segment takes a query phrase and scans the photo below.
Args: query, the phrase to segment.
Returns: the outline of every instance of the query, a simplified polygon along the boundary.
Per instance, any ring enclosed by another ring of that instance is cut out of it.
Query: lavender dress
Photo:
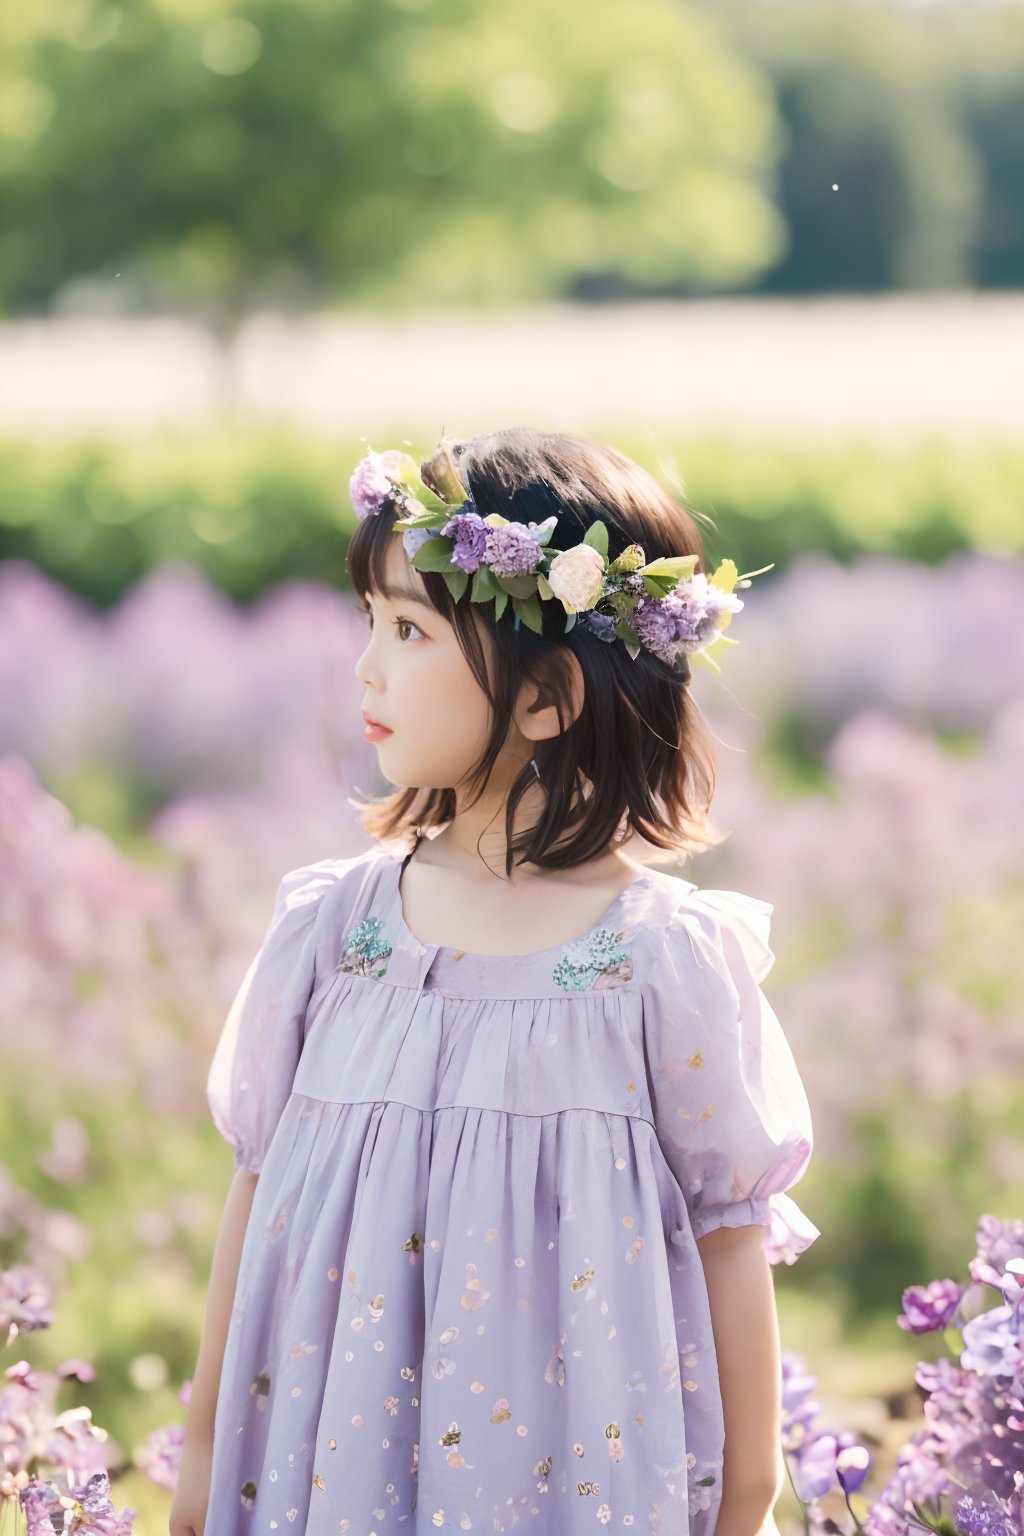
[[[207,1536],[279,1532],[363,1536],[442,1530],[568,1536],[602,1529],[713,1536],[720,1498],[724,1429],[708,1298],[696,1237],[718,1226],[764,1225],[768,1258],[790,1262],[820,1234],[787,1193],[809,1163],[813,1138],[807,1098],[782,1028],[759,985],[775,959],[768,941],[771,904],[730,890],[705,890],[660,870],[645,869],[583,938],[517,957],[476,954],[420,943],[403,921],[399,883],[405,860],[378,847],[351,859],[327,859],[284,875],[267,935],[232,1005],[209,1071],[208,1096],[215,1124],[235,1148],[235,1166],[261,1171],[244,1243],[217,1407]]]

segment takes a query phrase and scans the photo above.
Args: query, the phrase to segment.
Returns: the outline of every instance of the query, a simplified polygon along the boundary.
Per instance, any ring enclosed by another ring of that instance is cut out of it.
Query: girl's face
[[[355,666],[355,675],[366,691],[361,706],[375,720],[392,732],[376,742],[382,774],[398,788],[456,788],[484,749],[490,724],[490,706],[459,646],[454,628],[429,604],[420,575],[408,561],[399,535],[394,535],[385,562],[386,592],[369,592],[366,599],[370,632],[367,645]]]

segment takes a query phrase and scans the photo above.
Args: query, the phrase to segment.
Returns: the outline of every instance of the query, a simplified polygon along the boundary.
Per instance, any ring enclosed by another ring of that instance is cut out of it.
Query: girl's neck
[[[583,864],[563,870],[551,870],[527,862],[514,864],[511,875],[505,875],[505,844],[488,854],[485,842],[479,849],[474,845],[467,849],[462,838],[449,835],[455,824],[451,821],[439,832],[430,836],[417,832],[412,850],[404,857],[403,868],[411,862],[446,872],[468,884],[479,883],[481,888],[492,892],[496,878],[511,889],[562,881],[570,885],[581,883],[591,888],[623,882],[641,872],[644,866],[625,855],[621,849],[611,849]]]
[[[626,860],[618,851],[564,870],[551,870],[529,865],[517,866],[510,877],[487,866],[478,856],[474,864],[431,858],[433,839],[421,838],[402,861],[398,888],[403,924],[420,943],[450,946],[455,936],[460,952],[492,957],[520,957],[546,951],[554,938],[567,942],[591,931],[633,883],[647,875],[644,866]]]
[[[468,872],[490,870],[504,877],[506,850],[505,821],[505,799],[486,795],[465,811],[457,810],[453,818],[431,836],[419,838],[417,857],[418,862],[426,854],[426,862]],[[538,785],[528,789],[516,808],[512,834],[518,839],[524,837],[543,814],[545,801]]]

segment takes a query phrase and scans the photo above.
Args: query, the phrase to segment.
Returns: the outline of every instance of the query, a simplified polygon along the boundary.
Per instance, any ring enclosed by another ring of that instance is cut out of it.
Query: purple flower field
[[[354,668],[366,631],[347,594],[311,582],[282,585],[241,611],[189,567],[165,566],[108,613],[95,613],[24,562],[0,564],[0,1020],[7,1155],[0,1172],[1,1314],[11,1328],[0,1399],[0,1445],[12,1444],[7,1477],[69,1467],[81,1478],[134,1465],[129,1496],[96,1482],[90,1496],[110,1531],[157,1531],[175,1466],[175,1426],[192,1361],[213,1226],[229,1172],[203,1096],[206,1067],[227,1006],[262,934],[280,873],[305,861],[357,853],[366,845],[349,795],[386,789],[363,733]],[[960,1363],[919,1364],[917,1382],[936,1435],[969,1459],[971,1415],[986,1422],[982,1444],[1012,1450],[998,1479],[972,1461],[975,1487],[948,1532],[1018,1531],[1012,1466],[1024,1467],[1024,1409],[991,1406],[1021,1369],[1020,1230],[998,1225],[1024,1213],[1024,817],[1024,562],[966,553],[930,569],[875,557],[844,566],[814,554],[759,584],[720,679],[701,672],[693,689],[714,730],[720,770],[714,818],[729,839],[684,870],[701,885],[738,888],[774,902],[771,997],[799,1059],[814,1113],[816,1153],[799,1198],[824,1235],[784,1284],[797,1318],[803,1286],[825,1295],[851,1334],[886,1317],[909,1384],[922,1335],[964,1330]],[[801,1501],[821,1499],[839,1530],[909,1531],[891,1438],[877,1434],[870,1472],[851,1424],[791,1445]],[[916,1496],[942,1482],[931,1442],[900,1476]],[[58,1385],[110,1432],[101,1440],[82,1416],[54,1440]],[[56,1530],[52,1492],[22,1497],[32,1533]],[[965,1272],[978,1227],[971,1317],[960,1314],[967,1286],[927,1278]],[[804,1510],[798,1524],[827,1530],[822,1513]]]

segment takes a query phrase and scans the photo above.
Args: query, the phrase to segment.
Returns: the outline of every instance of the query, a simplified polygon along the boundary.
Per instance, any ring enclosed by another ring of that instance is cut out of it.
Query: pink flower
[[[362,520],[379,512],[393,491],[392,483],[387,474],[384,457],[371,449],[358,464],[350,477],[349,488],[351,500],[357,517]]]

